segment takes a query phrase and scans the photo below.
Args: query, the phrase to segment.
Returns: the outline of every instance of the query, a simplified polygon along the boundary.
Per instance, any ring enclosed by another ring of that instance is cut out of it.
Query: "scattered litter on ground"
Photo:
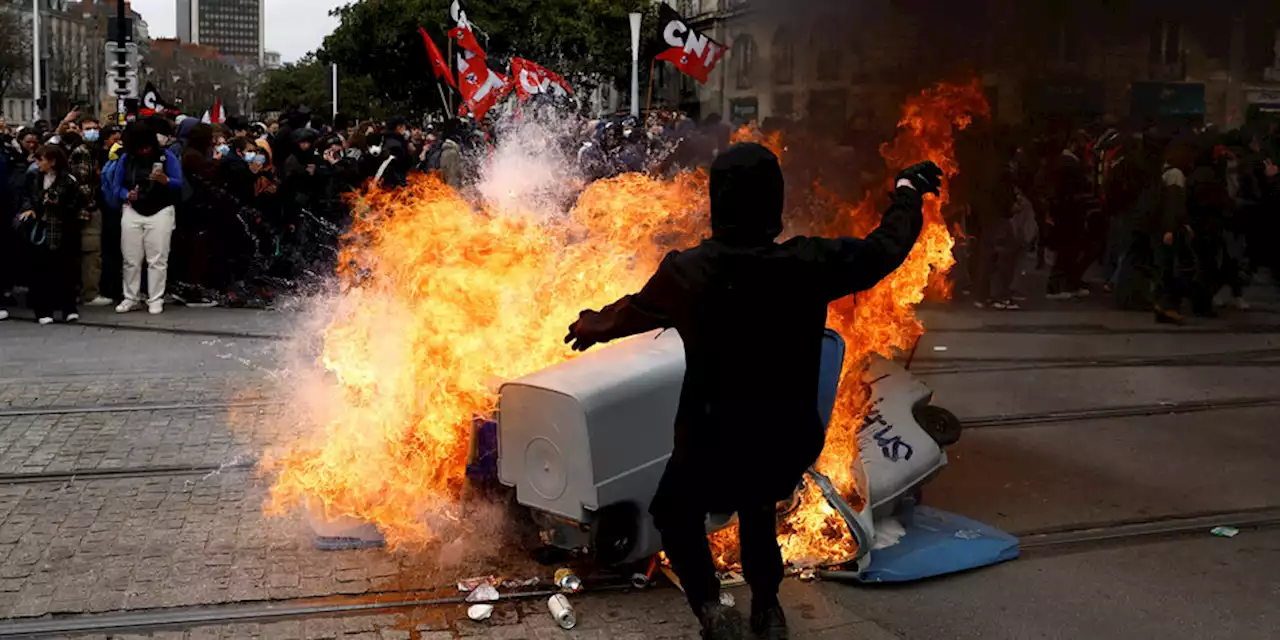
[[[904,525],[895,517],[891,516],[876,521],[875,542],[873,546],[873,550],[880,550],[897,545],[906,532]]]
[[[555,619],[561,628],[567,630],[572,629],[576,624],[576,617],[574,613],[573,608],[568,599],[562,594],[556,594],[551,596],[548,602],[548,607],[553,619]]]
[[[1213,528],[1210,532],[1211,534],[1219,537],[1232,538],[1239,534],[1239,529],[1231,526],[1220,526]]]
[[[502,581],[500,585],[503,589],[513,589],[533,587],[538,585],[541,583],[541,579],[537,577],[533,577],[525,580],[518,580],[510,579]]]
[[[467,613],[468,616],[471,620],[479,622],[490,618],[494,610],[494,606],[490,604],[475,604],[468,608]]]
[[[933,346],[933,351],[938,352],[945,352],[948,350],[948,346],[935,346],[934,348]]]
[[[460,592],[470,592],[482,585],[487,585],[492,586],[496,579],[492,576],[478,576],[470,578],[460,579],[457,584],[457,587]]]
[[[554,579],[557,587],[567,593],[578,593],[582,588],[582,583],[580,578],[574,574],[572,570],[568,568],[562,568],[556,571]]]
[[[490,602],[500,600],[500,595],[498,591],[493,585],[487,583],[479,585],[469,593],[465,600],[468,602]]]
[[[742,573],[735,571],[726,571],[717,574],[721,587],[724,588],[738,586],[745,584],[745,579]]]

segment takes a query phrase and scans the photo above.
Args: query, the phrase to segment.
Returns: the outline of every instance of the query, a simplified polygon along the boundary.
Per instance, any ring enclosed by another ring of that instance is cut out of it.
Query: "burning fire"
[[[322,436],[299,442],[265,461],[276,477],[267,508],[277,514],[305,505],[333,519],[345,516],[376,523],[391,545],[426,543],[439,536],[438,515],[451,513],[461,499],[472,417],[493,412],[498,384],[573,357],[561,339],[580,308],[597,308],[641,287],[668,250],[694,246],[709,228],[705,174],[687,173],[665,181],[633,173],[589,185],[566,216],[551,217],[474,206],[434,178],[419,179],[399,192],[371,191],[342,249],[341,288],[324,335],[320,363],[331,376],[328,397],[307,407],[323,427]],[[931,283],[945,282],[954,243],[940,212],[948,194],[926,201],[922,238],[902,267],[873,290],[831,305],[829,322],[847,341],[846,369],[825,449],[817,465],[856,509],[861,503],[851,466],[856,454],[856,431],[867,409],[866,388],[857,382],[870,354],[906,349],[924,330],[913,312]],[[979,85],[940,85],[907,101],[897,138],[880,150],[891,172],[928,158],[937,163],[950,178],[959,171],[952,152],[953,133],[987,108]],[[838,562],[852,557],[855,547],[845,523],[811,484],[801,493],[801,503],[780,527],[780,543],[789,562],[808,565]],[[824,234],[865,234],[876,226],[884,203],[870,197],[857,206],[845,207],[825,225]],[[736,532],[726,531],[712,539],[723,560]],[[781,153],[781,138],[776,134],[764,143]]]

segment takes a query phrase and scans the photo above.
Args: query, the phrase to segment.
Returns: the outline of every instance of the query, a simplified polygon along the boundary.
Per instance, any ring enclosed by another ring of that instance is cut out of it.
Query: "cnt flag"
[[[511,61],[511,71],[515,81],[515,88],[518,96],[521,101],[527,100],[532,94],[549,94],[554,92],[572,95],[572,91],[566,81],[559,75],[537,64],[527,60],[513,57]]]
[[[728,48],[700,32],[689,27],[681,16],[667,4],[660,4],[658,39],[655,50],[659,51],[655,58],[669,61],[683,72],[704,84],[707,82],[709,73],[723,57]]]
[[[424,28],[419,27],[419,31],[423,39],[436,79],[443,78],[447,84],[457,89],[457,86],[447,62]]]
[[[450,9],[450,16],[456,26],[448,34],[461,45],[457,57],[457,76],[458,88],[468,109],[478,120],[482,119],[488,110],[509,93],[512,88],[507,78],[500,73],[490,70],[487,65],[486,55],[476,39],[472,30],[472,26],[457,0],[453,0]]]

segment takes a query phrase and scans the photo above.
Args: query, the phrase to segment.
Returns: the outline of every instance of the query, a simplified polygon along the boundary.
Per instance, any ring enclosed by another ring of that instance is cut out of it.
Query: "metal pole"
[[[639,67],[638,65],[639,53],[640,28],[641,24],[642,14],[638,13],[630,13],[629,16],[631,26],[632,46],[631,98],[631,107],[630,112],[632,116],[638,117],[640,113],[639,102],[639,84],[638,77]]]
[[[127,45],[130,38],[126,26],[127,14],[125,0],[117,0],[117,45],[119,50],[117,54],[117,64],[122,67],[128,65],[128,58]],[[119,82],[115,92],[117,96],[116,106],[117,118],[117,123],[122,124],[125,118],[126,100],[119,88]]]
[[[338,66],[335,62],[332,66],[332,116],[335,123],[339,110],[339,85]]]
[[[33,14],[32,58],[33,72],[33,123],[41,118],[40,100],[42,96],[41,75],[41,57],[40,0],[32,0]]]

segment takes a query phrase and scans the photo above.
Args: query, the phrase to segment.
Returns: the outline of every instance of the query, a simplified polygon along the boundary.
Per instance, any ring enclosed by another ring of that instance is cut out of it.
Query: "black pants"
[[[1053,247],[1056,255],[1048,284],[1048,293],[1073,293],[1083,288],[1083,277],[1092,259],[1087,250],[1089,245],[1084,225],[1074,225],[1068,228],[1056,227],[1054,233]]]
[[[677,504],[667,503],[657,505],[653,513],[656,525],[662,535],[663,547],[684,589],[688,602],[697,615],[705,604],[718,602],[720,588],[705,529],[708,510],[691,501],[681,501]],[[752,590],[753,607],[763,607],[776,603],[778,591],[783,577],[783,561],[776,534],[776,503],[771,502],[738,510],[741,558],[745,578]]]
[[[1012,298],[1011,286],[1016,273],[1018,259],[1021,249],[1015,237],[1011,219],[994,219],[984,222],[978,254],[977,281],[975,292],[975,300],[1007,301]]]
[[[116,300],[123,300],[122,287],[123,261],[121,249],[121,212],[117,210],[110,210],[104,209],[102,213],[102,226],[101,257],[102,263],[101,276],[99,288],[103,296]],[[147,269],[143,269],[144,277]]]
[[[32,270],[29,297],[30,303],[38,318],[52,317],[55,310],[65,314],[77,313],[77,304],[79,291],[80,255],[79,246],[63,246],[56,250],[36,249],[32,256]]]

